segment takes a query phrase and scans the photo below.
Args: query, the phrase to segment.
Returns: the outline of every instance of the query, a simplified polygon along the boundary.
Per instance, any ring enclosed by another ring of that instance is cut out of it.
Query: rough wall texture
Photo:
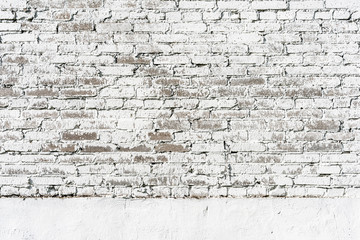
[[[129,197],[220,197],[313,196],[317,197],[360,196],[359,154],[360,150],[360,63],[359,52],[360,0],[270,1],[186,1],[124,0],[0,0],[0,7],[0,75],[0,196],[106,196]]]

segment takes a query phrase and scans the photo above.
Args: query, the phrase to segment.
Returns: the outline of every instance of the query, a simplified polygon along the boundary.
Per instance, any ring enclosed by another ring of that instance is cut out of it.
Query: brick
[[[340,64],[343,60],[344,59],[338,56],[328,56],[330,57],[326,56],[309,56],[304,58],[304,63],[307,64],[323,64],[325,65]]]
[[[290,2],[290,9],[323,9],[324,7],[324,2],[322,1],[293,1],[295,2]]]
[[[187,146],[174,144],[161,144],[156,146],[155,147],[155,151],[158,152],[188,152],[189,150],[189,148]]]
[[[215,7],[215,2],[211,1],[180,1],[179,6],[179,8],[188,9],[210,9]]]
[[[328,177],[298,177],[294,179],[294,183],[297,185],[330,185],[330,178]]]
[[[69,119],[76,118],[94,118],[97,114],[97,112],[93,110],[87,110],[79,111],[71,110],[61,111],[61,117],[64,119],[71,118]]]
[[[260,42],[264,39],[258,34],[254,33],[250,33],[236,34],[232,33],[228,35],[228,38],[229,42],[243,43],[248,42],[253,43]]]
[[[96,94],[96,90],[89,89],[65,89],[60,91],[60,95],[67,98],[73,98],[86,97],[95,96]]]
[[[337,0],[326,0],[325,3],[326,8],[349,8],[351,9],[356,8],[360,8],[360,3],[358,1],[354,0],[350,0],[345,3],[341,1]]]
[[[161,56],[154,59],[154,64],[158,65],[158,64],[162,65],[171,64],[176,64],[178,65],[190,63],[190,61],[188,57],[184,56]]]
[[[294,56],[291,55],[287,56],[279,56],[269,57],[268,62],[270,64],[301,64],[303,60],[304,59],[300,56]]]
[[[321,74],[322,71],[320,67],[316,67],[316,66],[314,67],[287,67],[285,70],[288,74],[293,75],[304,75],[317,74]]]
[[[3,176],[0,179],[0,184],[3,185],[23,186],[27,186],[29,182],[28,178],[24,176],[13,177],[9,177]]]
[[[157,132],[151,133],[152,132],[148,133],[149,139],[155,141],[167,141],[165,140],[171,141],[173,138],[171,133],[169,132]]]
[[[176,23],[172,25],[172,29],[174,33],[192,32],[205,32],[206,30],[206,26],[205,24],[195,23]]]
[[[64,132],[62,135],[62,139],[65,140],[75,141],[90,140],[95,140],[97,139],[97,135],[96,132]]]
[[[0,88],[0,97],[18,97],[22,94],[20,90],[21,89],[9,88]]]
[[[100,33],[118,32],[128,32],[132,30],[132,25],[129,23],[100,23],[96,25],[96,31]]]
[[[1,32],[14,31],[20,31],[21,25],[22,24],[16,23],[0,23],[0,30]]]
[[[350,13],[346,11],[335,11],[333,15],[334,19],[336,19],[345,20],[350,19]]]
[[[26,0],[3,0],[0,4],[0,8],[26,8]]]
[[[331,120],[319,120],[315,121],[312,121],[307,124],[306,123],[306,127],[312,130],[325,130],[334,131],[338,131],[340,126],[340,122]]]
[[[19,195],[19,189],[17,188],[7,186],[3,186],[1,189],[1,195],[6,196],[15,196]]]
[[[32,89],[26,90],[25,94],[28,96],[41,97],[45,96],[48,97],[54,97],[58,96],[58,91],[56,90],[51,89],[47,89],[43,88],[44,89]]]
[[[246,29],[249,31],[269,32],[272,32],[280,30],[281,26],[279,23],[249,23],[247,24],[246,25]]]
[[[120,170],[121,168],[122,173],[125,174],[133,175],[142,174],[146,174],[150,173],[151,169],[150,166],[146,165],[138,164],[134,164],[130,165],[122,165],[120,168],[120,165],[116,167]],[[106,164],[105,167],[107,166]]]
[[[197,152],[220,152],[224,150],[224,145],[222,144],[213,143],[210,143],[206,144],[193,144],[192,147],[192,151]]]
[[[259,75],[259,73],[261,73],[265,75],[280,75],[282,71],[282,69],[281,68],[271,67],[249,67],[248,70],[249,74],[252,75]]]
[[[128,76],[133,75],[134,68],[132,67],[114,66],[105,66],[103,67],[99,67],[100,71],[105,75],[111,76],[122,75]]]
[[[145,0],[147,1],[143,1],[142,4],[143,7],[149,9],[166,10],[170,10],[175,9],[176,6],[174,1],[161,1]]]
[[[118,150],[122,152],[150,152],[152,150],[151,147],[149,147],[145,145],[140,145],[136,146],[128,146],[118,147]]]
[[[195,56],[193,57],[192,58],[192,63],[197,64],[225,64],[227,63],[227,59],[225,57],[219,56]]]
[[[67,165],[59,165],[61,166],[50,164],[42,164],[37,167],[37,172],[43,175],[71,175],[76,174],[76,170],[75,166]]]
[[[233,23],[227,23],[222,24],[218,23],[219,24],[210,24],[209,26],[209,30],[213,32],[225,32],[223,33],[230,32],[238,32],[245,31],[246,27],[247,26],[243,24]]]
[[[31,180],[35,186],[42,185],[59,185],[63,184],[63,182],[62,178],[58,177],[32,177]]]
[[[59,112],[54,110],[27,110],[22,112],[22,116],[26,118],[45,118],[54,119],[58,117],[59,116]]]
[[[114,63],[114,58],[110,56],[79,56],[78,58],[78,62],[82,64],[94,64],[105,65],[109,64]]]
[[[9,20],[15,19],[14,18],[15,16],[14,15],[11,11],[5,10],[4,11],[0,11],[0,19]]]
[[[177,67],[173,70],[175,71],[175,76],[179,76],[183,75],[188,76],[208,76],[210,71],[208,67],[199,67],[187,68]]]
[[[179,178],[175,176],[164,176],[160,177],[146,177],[144,178],[144,182],[146,185],[153,186],[173,186],[173,185],[175,186],[179,184]]]
[[[247,192],[246,188],[230,188],[228,192],[229,197],[233,197],[238,198],[245,197],[247,193]]]
[[[130,56],[126,57],[119,57],[116,59],[116,63],[131,64],[150,64],[151,60],[151,58],[145,58],[147,57],[142,58],[138,58]]]
[[[256,56],[253,55],[249,56],[235,56],[229,57],[229,60],[232,65],[232,63],[239,64],[254,64],[259,65],[263,63],[264,63],[265,60],[263,56]]]
[[[312,152],[339,152],[341,151],[343,147],[342,144],[338,143],[324,142],[320,142],[322,143],[311,143],[307,144],[306,149],[307,151]]]
[[[115,150],[115,146],[114,145],[106,144],[87,144],[83,146],[82,151],[85,152],[113,152]]]
[[[358,45],[350,44],[323,44],[323,48],[325,52],[339,53],[343,52],[348,53],[356,53],[358,50]]]
[[[238,66],[234,65],[236,66],[228,67],[214,67],[212,70],[214,76],[242,76],[246,75],[246,69],[245,67],[240,65]]]
[[[25,135],[25,139],[32,141],[35,140],[41,141],[39,140],[50,140],[54,141],[59,140],[59,134],[55,132],[27,132]]]
[[[286,29],[291,32],[318,32],[320,29],[320,25],[316,23],[288,23],[290,24],[285,24],[285,29]]]
[[[287,162],[305,163],[315,163],[320,161],[320,156],[317,154],[304,154],[302,155],[296,154],[292,155],[287,155],[284,157],[284,161]]]
[[[71,32],[88,31],[92,31],[93,29],[93,24],[91,23],[60,23],[58,26],[58,31],[61,32]]]
[[[137,32],[165,32],[168,30],[169,26],[169,24],[163,23],[146,23],[142,24],[135,24],[134,27],[134,31]]]
[[[217,178],[213,177],[201,176],[200,175],[194,176],[189,175],[182,177],[181,181],[184,183],[184,184],[192,186],[203,185],[208,185],[212,186],[217,184],[218,181]]]
[[[271,42],[285,42],[289,43],[300,42],[300,38],[299,35],[295,34],[267,34],[265,37],[266,41]]]
[[[142,182],[140,177],[134,177],[131,176],[127,177],[107,177],[105,180],[107,183],[113,186],[140,186],[141,182]]]
[[[131,33],[127,33],[125,34],[114,34],[114,42],[126,43],[137,42],[137,43],[148,42],[149,38],[149,35],[145,33],[137,33],[129,34]],[[106,44],[105,46],[107,46]]]
[[[124,53],[131,53],[133,50],[133,46],[128,44],[110,44],[108,45],[98,45],[98,51],[102,53],[113,53],[117,52]]]
[[[323,69],[323,71],[327,74],[339,75],[340,74],[352,74],[359,75],[360,73],[360,69],[355,66],[325,66]]]
[[[232,152],[240,152],[238,151],[245,152],[262,152],[266,150],[266,148],[264,144],[258,143],[251,143],[245,142],[243,143],[230,143],[230,148]]]
[[[1,38],[3,42],[35,42],[36,38],[34,34],[28,33],[23,33],[21,34],[9,34],[1,36]]]
[[[236,10],[243,9],[247,9],[249,7],[249,3],[245,1],[221,1],[217,2],[218,9],[232,9]]]
[[[301,45],[287,45],[287,52],[289,53],[293,53],[310,52],[321,52],[321,45],[319,44],[311,44],[307,45],[303,44]],[[308,56],[311,57],[313,56]],[[316,57],[318,57],[317,55]]]
[[[254,1],[253,3],[252,1],[251,8],[252,8],[256,10],[268,10],[272,9],[281,10],[287,9],[287,5],[285,1]]]
[[[342,169],[338,166],[320,166],[318,170],[318,173],[321,174],[339,174],[341,170]]]
[[[172,43],[170,42],[177,43],[183,43],[187,41],[188,37],[184,34],[177,33],[175,34],[155,34],[153,35],[153,39],[155,42],[164,43]],[[153,48],[158,47],[162,47],[160,48],[164,49],[168,48],[168,50],[164,52],[170,52],[170,47],[166,45],[161,45],[157,44],[156,46],[152,46]]]

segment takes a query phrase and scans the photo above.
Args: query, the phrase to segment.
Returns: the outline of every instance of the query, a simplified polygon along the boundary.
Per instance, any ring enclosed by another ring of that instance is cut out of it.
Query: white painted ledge
[[[360,240],[360,199],[216,199],[204,199],[200,200],[190,199],[158,199],[132,200],[97,198],[41,199],[8,199],[0,199],[0,239],[53,240],[60,239],[93,240],[119,239],[130,240],[137,239],[156,240],[163,239],[170,240],[175,239],[208,240],[212,239],[265,240],[310,240],[330,240],[334,239],[345,240]]]

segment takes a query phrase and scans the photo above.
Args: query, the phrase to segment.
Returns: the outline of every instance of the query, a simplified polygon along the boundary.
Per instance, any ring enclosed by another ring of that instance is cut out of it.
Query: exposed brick
[[[30,89],[25,91],[25,94],[29,96],[42,97],[44,96],[49,97],[54,97],[58,96],[58,90],[48,89]]]
[[[88,97],[95,96],[96,94],[96,90],[92,89],[63,89],[65,90],[61,90],[60,95],[65,97],[67,98],[71,98]]]
[[[174,144],[160,144],[155,147],[155,151],[158,152],[188,152],[189,150],[189,148],[187,146]]]
[[[77,141],[86,140],[96,140],[97,138],[97,136],[96,132],[64,132],[62,135],[62,139],[65,140],[73,140]]]
[[[110,152],[114,151],[114,147],[113,145],[99,144],[87,144],[83,146],[82,151],[85,152]]]
[[[159,141],[171,141],[173,138],[171,133],[169,132],[153,132],[155,133],[149,132],[148,135],[150,140]]]
[[[91,23],[72,23],[68,22],[70,23],[60,23],[58,27],[59,32],[71,32],[88,31],[92,31],[93,29],[93,24]]]
[[[119,151],[126,152],[150,152],[152,149],[149,147],[145,145],[138,145],[140,146],[128,147],[121,147],[120,146]]]

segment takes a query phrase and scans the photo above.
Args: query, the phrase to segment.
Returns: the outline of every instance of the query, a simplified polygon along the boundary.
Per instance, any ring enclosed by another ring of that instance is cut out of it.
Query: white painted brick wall
[[[40,197],[77,196],[109,196],[130,198],[147,197],[326,197],[355,196],[359,194],[360,114],[360,87],[359,35],[360,4],[359,0],[212,1],[95,0],[91,1],[1,0],[0,8],[0,196]]]

